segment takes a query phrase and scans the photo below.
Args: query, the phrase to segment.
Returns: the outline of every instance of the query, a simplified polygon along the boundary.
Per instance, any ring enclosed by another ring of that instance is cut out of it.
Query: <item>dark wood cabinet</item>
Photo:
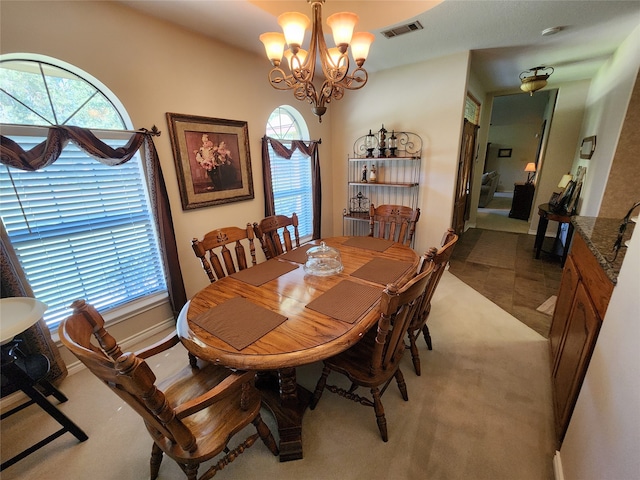
[[[613,289],[613,284],[581,236],[575,235],[570,253],[565,264],[549,336],[552,361],[552,382],[554,394],[554,410],[558,447],[562,442],[587,370],[596,341]]]
[[[508,217],[524,220],[528,220],[530,215],[535,189],[534,185],[529,183],[523,184],[514,184],[514,193],[512,201],[512,206]]]

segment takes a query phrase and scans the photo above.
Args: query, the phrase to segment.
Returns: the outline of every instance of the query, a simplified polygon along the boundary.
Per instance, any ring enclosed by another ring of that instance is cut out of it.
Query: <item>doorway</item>
[[[521,233],[530,233],[531,217],[536,214],[535,205],[535,187],[544,165],[544,157],[547,134],[551,121],[557,90],[547,90],[537,92],[532,96],[524,93],[496,96],[493,99],[483,168],[478,187],[481,192],[475,217],[475,228]],[[534,163],[536,172],[525,172],[528,163]],[[529,215],[514,215],[515,210],[523,211],[523,207]],[[529,191],[525,199],[521,195],[523,189]],[[532,187],[524,187],[529,179]]]

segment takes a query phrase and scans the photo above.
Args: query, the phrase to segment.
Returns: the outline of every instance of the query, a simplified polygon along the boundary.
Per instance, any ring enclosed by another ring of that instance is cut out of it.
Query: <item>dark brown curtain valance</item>
[[[47,167],[57,160],[65,146],[71,141],[86,153],[100,162],[110,166],[117,166],[130,160],[144,143],[145,147],[145,162],[148,188],[151,200],[151,206],[158,232],[161,252],[165,268],[165,276],[171,305],[176,317],[187,300],[177,254],[177,248],[168,196],[157,153],[152,138],[160,134],[155,126],[150,130],[142,129],[133,133],[127,144],[122,147],[114,149],[100,140],[88,129],[71,126],[57,126],[49,128],[46,140],[29,151],[25,151],[19,144],[4,136],[0,136],[0,163],[23,170],[33,171]]]
[[[321,185],[320,164],[318,147],[322,140],[306,142],[299,140],[285,141],[292,144],[290,148],[286,146],[279,140],[264,135],[262,141],[263,178],[265,201],[265,216],[275,215],[274,195],[273,192],[271,172],[271,160],[269,154],[269,144],[273,148],[274,152],[280,157],[287,159],[291,158],[296,149],[306,156],[311,158],[312,166],[313,218],[313,239],[319,239],[321,236],[321,204],[322,200]]]

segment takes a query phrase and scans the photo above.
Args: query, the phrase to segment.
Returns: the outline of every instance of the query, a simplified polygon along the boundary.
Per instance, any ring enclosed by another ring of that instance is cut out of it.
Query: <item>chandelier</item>
[[[296,99],[308,101],[312,106],[313,113],[322,121],[322,116],[326,111],[326,106],[332,99],[339,100],[344,96],[345,90],[356,90],[362,88],[368,80],[368,74],[362,67],[367,57],[374,35],[367,32],[352,33],[359,17],[355,14],[348,12],[337,13],[327,17],[327,24],[331,28],[336,47],[328,48],[324,38],[322,26],[322,5],[325,0],[306,0],[311,4],[313,17],[309,51],[302,49],[305,33],[311,22],[307,16],[296,12],[288,12],[278,16],[278,22],[284,33],[273,32],[263,33],[259,38],[264,44],[267,56],[273,66],[268,75],[269,82],[273,88],[280,90],[292,90]],[[319,89],[313,83],[318,60],[321,66],[324,78]],[[349,46],[356,68],[349,74],[350,63],[347,53]],[[281,66],[283,53],[287,61],[289,74]],[[284,51],[285,42],[290,49]]]
[[[520,74],[521,85],[520,87],[522,91],[527,92],[532,96],[534,92],[544,88],[547,84],[547,80],[554,70],[552,67],[538,66],[525,71]]]

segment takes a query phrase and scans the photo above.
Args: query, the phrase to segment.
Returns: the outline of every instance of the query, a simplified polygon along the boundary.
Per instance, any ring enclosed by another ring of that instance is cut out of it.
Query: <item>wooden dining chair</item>
[[[374,407],[378,427],[383,441],[388,442],[386,419],[381,397],[394,377],[404,401],[408,401],[406,385],[399,364],[406,348],[404,338],[408,325],[429,281],[432,271],[430,267],[409,281],[401,288],[394,284],[389,284],[382,294],[379,307],[380,315],[376,328],[371,328],[360,341],[347,350],[324,361],[324,367],[315,389],[310,405],[311,410],[316,407],[325,388],[332,392],[366,406]],[[328,376],[333,371],[345,375],[352,383],[348,390],[327,383]],[[370,388],[371,398],[364,397],[355,393],[358,387]]]
[[[189,480],[196,480],[199,465],[224,452],[223,456],[201,476],[201,480],[210,478],[232,461],[260,437],[274,455],[278,455],[278,448],[269,429],[260,417],[261,395],[253,385],[254,372],[236,372],[199,360],[199,369],[186,368],[156,384],[156,377],[144,359],[166,350],[180,342],[175,334],[139,352],[123,352],[115,340],[104,328],[104,320],[95,308],[81,300],[77,300],[72,304],[73,314],[60,324],[59,333],[61,341],[83,364],[141,416],[153,440],[150,463],[150,479],[157,478],[164,453],[176,461]],[[232,437],[251,422],[258,431],[230,451],[227,446]]]
[[[294,212],[290,218],[284,215],[275,215],[266,217],[258,223],[253,224],[255,235],[258,239],[261,245],[267,259],[273,258],[278,255],[282,254],[300,246],[297,214]],[[290,228],[293,232],[293,240],[292,240]]]
[[[431,307],[431,301],[442,276],[448,264],[456,244],[458,240],[458,236],[453,229],[449,228],[445,233],[439,249],[435,247],[431,247],[426,253],[422,255],[418,266],[417,273],[424,271],[431,268],[433,272],[428,283],[423,297],[408,327],[409,346],[411,353],[415,371],[418,376],[421,375],[420,359],[416,342],[421,332],[426,342],[428,349],[432,351],[432,342],[427,322]]]
[[[413,209],[409,207],[400,205],[380,205],[376,207],[372,203],[370,207],[369,217],[370,229],[369,236],[391,240],[406,245],[410,245],[414,236],[416,225],[420,217],[420,208]]]
[[[209,232],[200,240],[193,238],[192,247],[195,254],[201,261],[204,269],[209,278],[211,283],[233,273],[248,268],[246,245],[248,247],[252,265],[256,265],[256,256],[254,242],[254,232],[252,224],[248,223],[244,229],[234,226],[217,229]],[[232,249],[227,248],[232,245]]]

